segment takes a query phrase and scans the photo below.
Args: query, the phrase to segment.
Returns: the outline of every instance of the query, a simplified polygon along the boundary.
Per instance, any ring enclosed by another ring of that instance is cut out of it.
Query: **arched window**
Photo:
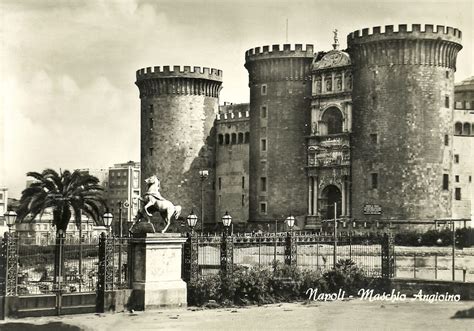
[[[464,123],[463,128],[463,135],[470,135],[471,133],[471,127],[470,123]]]
[[[238,143],[240,144],[244,142],[244,134],[240,132],[239,134],[238,132]]]
[[[453,134],[457,135],[461,135],[462,134],[462,130],[463,128],[462,123],[458,122],[456,122],[455,125],[455,133]]]
[[[229,144],[230,142],[230,138],[229,134],[225,134],[225,144]]]
[[[219,134],[218,137],[218,141],[219,145],[222,145],[224,141],[224,136],[221,134]]]
[[[341,133],[343,129],[343,119],[341,111],[338,108],[334,107],[329,107],[324,113],[322,117],[322,121],[326,123],[327,129],[327,134],[334,134]]]
[[[237,137],[236,133],[232,133],[231,136],[231,142],[232,144],[236,144],[237,142]]]
[[[249,132],[245,132],[245,137],[244,141],[245,143],[249,143],[250,133]]]

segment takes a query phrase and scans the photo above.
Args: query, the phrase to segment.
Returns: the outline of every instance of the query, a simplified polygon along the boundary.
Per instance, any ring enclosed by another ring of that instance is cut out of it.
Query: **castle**
[[[219,93],[222,87],[223,77],[221,70],[196,67],[156,67],[137,70],[136,83],[140,91],[141,107],[141,153],[142,179],[156,174],[160,177],[163,193],[169,199],[182,205],[184,216],[193,211],[198,215],[204,210],[204,221],[207,225],[218,223],[226,210],[232,215],[234,224],[269,224],[293,214],[300,229],[317,230],[325,224],[324,220],[339,218],[344,227],[381,228],[453,218],[471,219],[473,211],[471,184],[465,186],[464,203],[461,208],[456,208],[456,181],[460,175],[454,173],[454,140],[455,136],[454,77],[457,53],[461,50],[461,31],[450,27],[415,24],[379,27],[353,32],[347,36],[347,50],[340,50],[336,33],[333,49],[327,52],[315,52],[312,45],[276,45],[253,48],[245,52],[245,66],[249,75],[250,103],[219,106]],[[462,178],[470,178],[474,165],[471,150],[462,150],[465,154]],[[209,169],[209,178],[200,178],[199,173],[203,169]],[[473,139],[470,132],[467,137],[471,148]]]

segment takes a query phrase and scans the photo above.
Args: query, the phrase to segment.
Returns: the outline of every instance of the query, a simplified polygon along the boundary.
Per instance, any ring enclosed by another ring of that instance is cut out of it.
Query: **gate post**
[[[228,228],[224,229],[224,231],[221,246],[221,273],[222,271],[224,277],[232,275],[233,269],[233,236],[228,234]]]
[[[297,244],[295,236],[294,236],[292,231],[289,231],[285,239],[285,264],[291,266],[296,266],[297,264]]]
[[[193,233],[189,233],[187,240],[184,244],[183,260],[182,273],[183,273],[182,277],[184,281],[189,282],[195,282],[198,277],[198,237]]]
[[[382,239],[381,248],[381,259],[382,257],[381,265],[382,271],[381,269],[382,278],[389,279],[394,277],[394,250],[393,235],[385,233]]]
[[[106,291],[113,290],[114,282],[114,274],[113,276],[114,268],[113,264],[114,260],[113,258],[114,242],[114,238],[106,236],[106,235],[103,231],[100,236],[99,243],[99,256],[98,271],[97,294],[97,302],[96,306],[97,312],[101,313],[105,313],[105,297]]]

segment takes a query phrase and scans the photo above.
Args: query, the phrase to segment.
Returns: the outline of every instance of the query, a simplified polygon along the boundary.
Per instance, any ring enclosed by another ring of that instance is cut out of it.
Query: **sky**
[[[315,44],[315,51],[331,49],[333,30],[338,29],[341,48],[346,48],[346,37],[350,32],[367,27],[416,23],[455,26],[463,32],[463,49],[458,56],[456,82],[473,75],[473,1],[440,1],[424,0],[412,1],[272,0],[233,1],[229,0],[68,0],[0,0],[0,186],[7,186],[11,197],[19,198],[27,180],[26,172],[46,169],[109,168],[112,164],[140,159],[140,104],[137,88],[134,84],[136,70],[148,66],[181,65],[211,67],[223,70],[224,80],[219,102],[249,102],[248,75],[244,67],[244,54],[247,49],[262,45],[282,44],[286,42],[286,21],[288,18],[288,43]]]

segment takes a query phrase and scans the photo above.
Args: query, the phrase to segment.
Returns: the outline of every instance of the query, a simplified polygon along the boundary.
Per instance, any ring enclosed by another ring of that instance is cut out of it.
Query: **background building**
[[[111,213],[114,215],[112,228],[117,235],[120,231],[120,217],[122,221],[122,234],[127,234],[128,228],[130,223],[133,222],[140,205],[139,199],[140,195],[140,185],[141,181],[140,170],[140,162],[128,161],[130,162],[116,164],[108,169],[108,188],[106,192],[106,196],[107,204]],[[120,216],[120,208],[122,213]]]
[[[454,190],[453,211],[453,217],[471,219],[471,226],[474,226],[474,188],[473,184],[474,168],[474,77],[470,77],[455,86],[454,94],[455,100],[454,118],[453,157],[453,178],[452,178]]]

